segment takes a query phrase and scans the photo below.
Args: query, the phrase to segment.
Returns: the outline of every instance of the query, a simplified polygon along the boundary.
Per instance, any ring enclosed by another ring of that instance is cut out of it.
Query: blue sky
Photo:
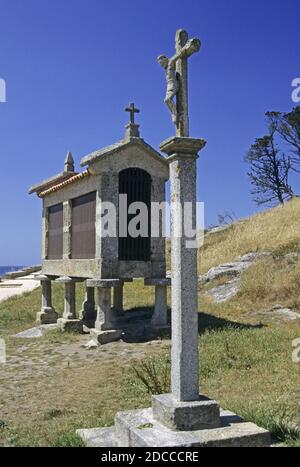
[[[191,136],[206,138],[208,143],[198,162],[198,199],[206,204],[206,224],[213,224],[224,210],[233,210],[239,217],[251,215],[257,209],[251,200],[243,155],[253,141],[265,132],[264,115],[267,110],[288,110],[292,108],[291,81],[300,75],[299,51],[300,35],[300,0],[192,0],[185,2],[174,0],[109,0],[0,0],[0,77],[7,82],[7,103],[0,105],[0,220],[0,264],[28,264],[40,262],[41,202],[35,197],[26,195],[29,185],[61,171],[67,150],[73,151],[77,166],[81,156],[121,139],[128,117],[122,110],[132,99],[141,108],[139,118],[142,136],[157,149],[161,141],[175,133],[164,103],[165,83],[161,68],[155,63],[158,54],[173,55],[175,30],[182,27],[202,40],[202,52],[190,60],[190,110]]]

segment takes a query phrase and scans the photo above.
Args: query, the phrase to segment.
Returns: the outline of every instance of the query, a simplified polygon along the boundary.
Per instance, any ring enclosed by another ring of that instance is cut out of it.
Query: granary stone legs
[[[66,277],[66,278],[59,279],[57,282],[63,283],[65,284],[65,288],[64,309],[63,318],[66,320],[72,320],[76,319],[76,296],[75,298],[76,288],[75,281],[71,278]]]
[[[119,340],[122,334],[122,330],[118,330],[114,329],[111,304],[111,288],[119,288],[122,286],[122,282],[117,279],[103,279],[99,280],[87,280],[87,287],[93,287],[97,289],[97,315],[95,323],[95,328],[91,330],[91,335],[98,343],[103,344],[114,341]]]
[[[120,286],[113,289],[113,309],[120,314],[124,313],[123,312],[123,295],[124,283],[122,282]]]
[[[97,314],[95,307],[95,292],[94,288],[88,287],[86,287],[85,301],[84,301],[82,305],[82,309],[79,314],[80,319],[81,319],[86,323],[90,323],[95,322]]]
[[[35,278],[41,282],[42,293],[42,297],[41,310],[37,315],[37,322],[41,324],[52,324],[57,322],[58,315],[52,305],[52,285],[51,278],[47,276],[42,275]]]
[[[113,303],[114,319],[116,319],[119,317],[124,315],[123,302],[123,298],[124,286],[125,282],[133,282],[132,278],[128,279],[120,279],[120,286],[117,286],[113,288]]]
[[[57,321],[58,327],[60,329],[63,331],[82,331],[82,322],[78,319],[76,319],[76,279],[66,276],[65,276],[56,280],[57,283],[64,284],[65,288],[64,307],[63,317]]]
[[[171,280],[167,278],[160,279],[144,279],[145,286],[155,286],[155,307],[154,312],[151,323],[151,326],[155,328],[162,328],[168,326],[167,305],[167,287],[171,285]]]

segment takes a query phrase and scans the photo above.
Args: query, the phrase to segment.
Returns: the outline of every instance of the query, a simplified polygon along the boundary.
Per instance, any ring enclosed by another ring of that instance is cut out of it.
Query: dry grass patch
[[[300,199],[295,199],[283,206],[278,207],[256,215],[250,218],[232,225],[226,230],[206,236],[204,246],[200,249],[199,262],[199,270],[202,274],[206,272],[212,267],[233,260],[240,256],[249,252],[266,251],[270,251],[287,248],[288,251],[295,251],[290,249],[296,246],[296,251],[300,250],[300,240],[299,236],[300,228]]]

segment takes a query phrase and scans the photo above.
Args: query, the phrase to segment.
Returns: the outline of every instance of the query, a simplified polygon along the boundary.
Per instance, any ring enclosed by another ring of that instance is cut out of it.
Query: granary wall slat
[[[72,218],[71,241],[71,255],[72,259],[91,259],[95,258],[96,250],[96,192],[93,192],[86,195],[76,198],[72,200]]]
[[[52,260],[59,259],[63,258],[63,204],[58,204],[48,208],[48,239],[47,258]]]

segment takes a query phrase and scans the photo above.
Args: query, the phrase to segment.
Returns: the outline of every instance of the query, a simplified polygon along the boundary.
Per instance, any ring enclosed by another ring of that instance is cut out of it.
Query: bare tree
[[[272,205],[278,202],[283,205],[286,200],[293,198],[294,194],[289,182],[289,177],[292,164],[291,158],[286,156],[284,153],[279,151],[275,141],[275,134],[277,130],[277,126],[271,121],[269,125],[269,133],[262,138],[258,138],[247,153],[245,159],[250,166],[250,170],[248,173],[253,188],[251,193],[255,202],[259,205],[265,204]]]
[[[291,153],[290,156],[291,165],[291,169],[300,174],[300,106],[294,108],[291,112],[287,113],[275,112],[268,112],[266,115],[270,125],[274,128],[284,142],[287,143]]]

